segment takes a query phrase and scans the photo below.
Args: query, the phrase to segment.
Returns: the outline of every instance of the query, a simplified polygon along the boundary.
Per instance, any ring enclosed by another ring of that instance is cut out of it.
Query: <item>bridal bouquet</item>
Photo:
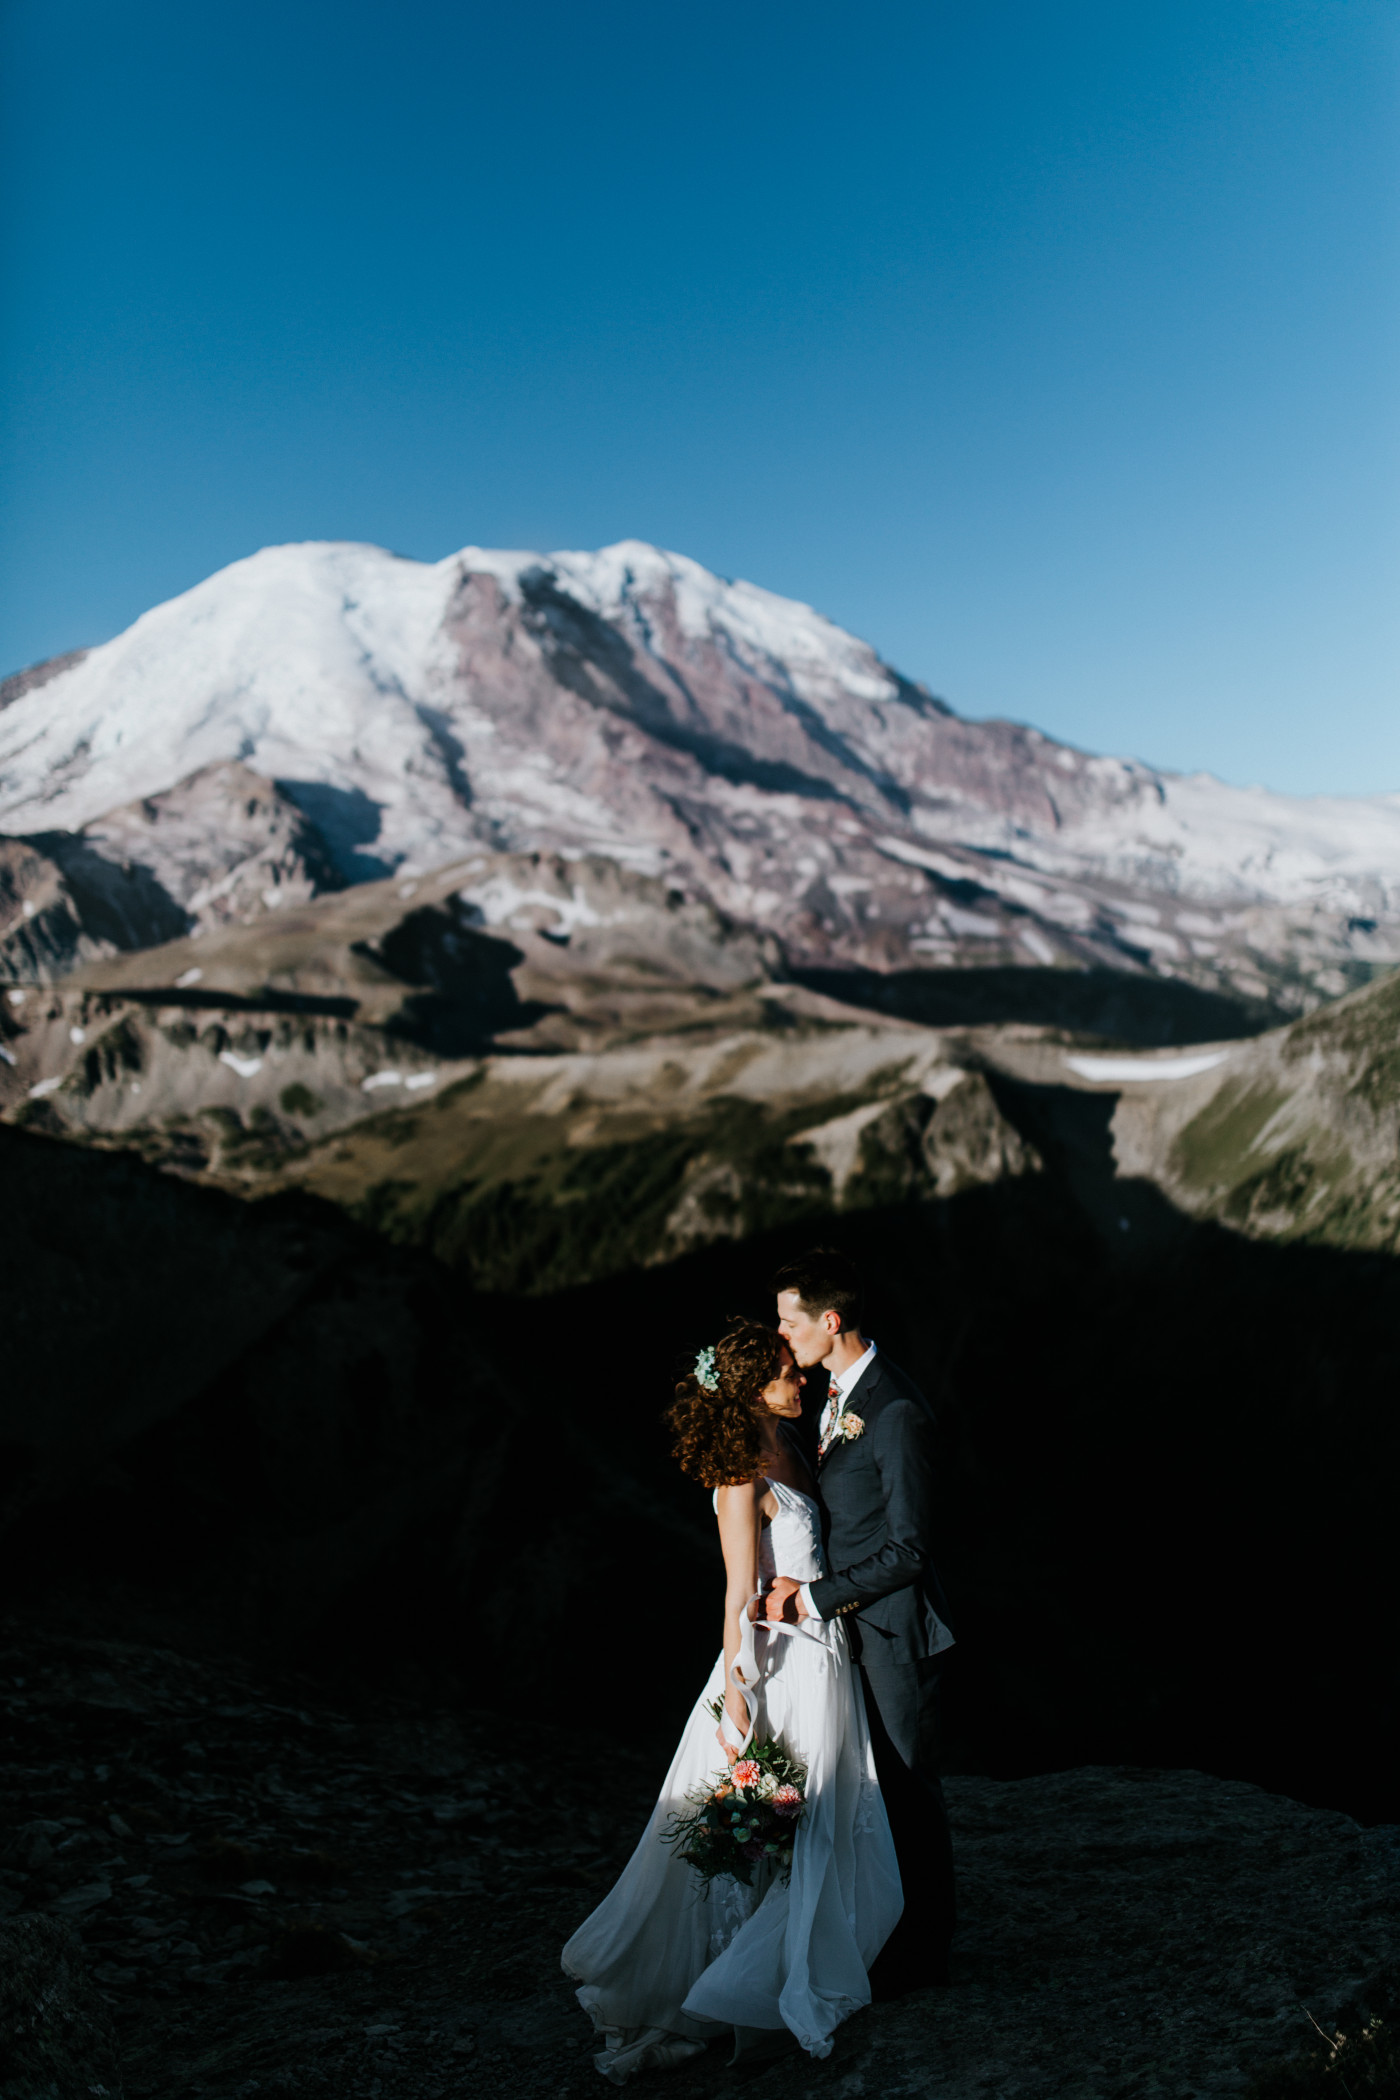
[[[806,1768],[790,1758],[777,1742],[757,1743],[725,1773],[688,1794],[689,1809],[675,1811],[662,1835],[707,1883],[724,1874],[751,1886],[755,1867],[770,1863],[787,1875],[791,1869],[797,1824],[805,1807]],[[723,1701],[716,1700],[712,1709],[718,1720]]]

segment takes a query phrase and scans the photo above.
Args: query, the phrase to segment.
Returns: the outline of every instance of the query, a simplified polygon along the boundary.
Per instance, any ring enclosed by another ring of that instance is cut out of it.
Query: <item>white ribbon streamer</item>
[[[722,1712],[720,1724],[721,1739],[737,1760],[748,1750],[753,1738],[758,1706],[757,1689],[759,1670],[756,1655],[756,1633],[760,1628],[766,1632],[805,1636],[826,1646],[827,1622],[817,1621],[815,1628],[805,1620],[771,1620],[762,1615],[755,1621],[750,1616],[754,1603],[761,1603],[764,1594],[760,1589],[751,1597],[740,1618],[741,1637],[738,1652],[729,1669],[729,1681],[745,1701],[749,1725],[742,1737],[726,1709]]]
[[[720,1734],[725,1747],[733,1751],[736,1761],[747,1750],[753,1739],[758,1704],[756,1687],[758,1679],[754,1623],[749,1616],[752,1606],[763,1594],[757,1591],[740,1614],[740,1644],[735,1658],[729,1669],[729,1682],[739,1692],[745,1703],[748,1717],[748,1729],[741,1737],[726,1708],[721,1715]]]

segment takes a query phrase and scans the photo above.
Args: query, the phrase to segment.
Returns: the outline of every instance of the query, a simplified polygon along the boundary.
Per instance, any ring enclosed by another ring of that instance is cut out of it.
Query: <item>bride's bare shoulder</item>
[[[731,1523],[752,1523],[756,1511],[769,1521],[777,1514],[777,1499],[767,1479],[761,1474],[756,1474],[751,1480],[719,1487],[714,1493],[714,1507],[722,1530]]]

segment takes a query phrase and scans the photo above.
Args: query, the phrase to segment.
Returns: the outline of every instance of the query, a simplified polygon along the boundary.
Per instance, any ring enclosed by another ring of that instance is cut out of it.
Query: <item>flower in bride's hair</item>
[[[705,1391],[712,1393],[718,1391],[718,1379],[716,1365],[716,1351],[714,1346],[710,1345],[701,1350],[694,1361],[693,1374],[697,1382]]]
[[[761,1766],[753,1759],[743,1759],[735,1764],[732,1775],[735,1786],[739,1788],[745,1788],[755,1786],[762,1777]]]
[[[785,1784],[778,1789],[772,1798],[772,1807],[778,1815],[791,1818],[799,1814],[804,1804],[803,1796],[798,1788],[790,1784]]]

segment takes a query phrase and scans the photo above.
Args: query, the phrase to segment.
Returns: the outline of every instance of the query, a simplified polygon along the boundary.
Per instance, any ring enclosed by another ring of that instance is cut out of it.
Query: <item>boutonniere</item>
[[[823,1453],[837,1442],[856,1440],[864,1433],[865,1425],[863,1418],[848,1410],[837,1417],[822,1448]]]

